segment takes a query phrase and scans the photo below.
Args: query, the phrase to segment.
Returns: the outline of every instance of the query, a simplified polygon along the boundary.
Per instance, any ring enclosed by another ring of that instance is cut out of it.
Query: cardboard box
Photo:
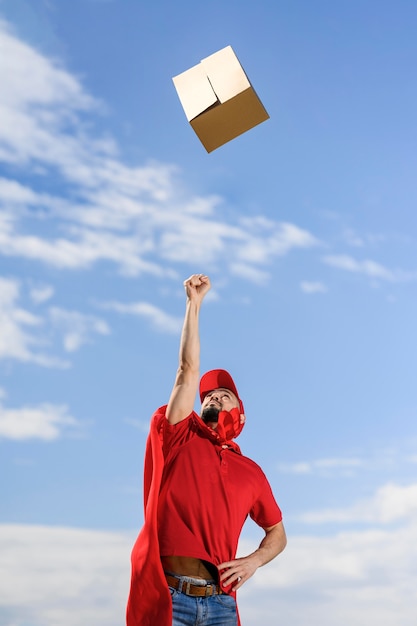
[[[269,118],[269,116],[248,79],[231,46],[230,45],[202,60],[199,64],[176,76],[172,79],[185,112],[187,119],[208,152],[212,151]]]

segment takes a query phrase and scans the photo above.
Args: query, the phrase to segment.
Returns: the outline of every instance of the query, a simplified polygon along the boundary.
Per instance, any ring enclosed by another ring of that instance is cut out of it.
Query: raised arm
[[[186,418],[193,410],[199,383],[200,367],[199,313],[202,302],[210,287],[210,281],[207,275],[200,274],[194,274],[184,282],[187,300],[185,315],[180,344],[179,359],[179,365],[173,389],[168,404],[166,416],[170,424],[174,424]]]

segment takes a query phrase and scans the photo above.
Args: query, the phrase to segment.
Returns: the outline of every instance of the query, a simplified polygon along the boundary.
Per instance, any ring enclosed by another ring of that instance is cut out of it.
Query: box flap
[[[190,121],[209,108],[218,102],[218,98],[214,92],[206,73],[201,63],[172,78],[176,89],[187,118]]]
[[[251,85],[244,71],[231,46],[227,46],[221,50],[207,57],[200,62],[205,72],[218,99],[222,103],[251,87]]]

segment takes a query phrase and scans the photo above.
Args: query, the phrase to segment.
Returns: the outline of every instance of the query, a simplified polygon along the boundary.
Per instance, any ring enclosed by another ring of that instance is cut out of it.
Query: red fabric
[[[156,413],[152,420],[146,447],[144,471],[144,495],[145,517],[144,525],[133,547],[131,558],[132,567],[130,592],[127,606],[126,619],[127,626],[172,626],[172,606],[170,594],[160,560],[157,521],[158,499],[164,463],[162,448],[162,440],[159,429],[161,422]]]
[[[267,527],[278,523],[282,517],[264,473],[257,464],[228,447],[224,449],[221,445],[214,445],[210,438],[213,431],[203,424],[200,418],[195,413],[175,426],[165,423],[164,447],[165,455],[165,466],[159,500],[159,536],[161,556],[188,556],[205,560],[217,566],[221,563],[235,558],[240,533],[248,513],[259,526]],[[228,587],[224,592],[234,595]]]
[[[238,391],[232,377],[226,370],[220,369],[207,371],[201,378],[199,387],[200,399],[202,402],[207,393],[216,389],[223,388],[231,390],[239,401],[240,409],[240,413],[244,414],[244,408],[242,400],[240,399]]]
[[[241,422],[241,410],[237,408],[233,408],[230,412],[222,411],[219,414],[217,427],[215,432],[220,442],[224,441],[232,447],[238,447],[236,443],[231,441],[240,434],[243,429],[245,422]]]
[[[188,556],[203,559],[216,565],[234,558],[241,529],[248,512],[259,525],[265,527],[278,523],[282,517],[267,480],[259,466],[248,458],[241,455],[236,443],[231,447],[214,431],[207,427],[195,413],[177,425],[170,425],[165,418],[166,407],[160,407],[153,416],[145,454],[144,489],[145,523],[132,551],[132,573],[130,594],[127,609],[127,626],[172,626],[172,608],[170,595],[160,561],[160,556]],[[189,506],[189,502],[198,502],[198,516]],[[159,538],[158,533],[158,511],[159,515]]]

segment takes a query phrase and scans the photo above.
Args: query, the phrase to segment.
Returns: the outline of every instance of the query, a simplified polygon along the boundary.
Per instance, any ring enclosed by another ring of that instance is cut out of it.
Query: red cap
[[[239,395],[235,384],[230,374],[226,370],[220,369],[216,369],[207,372],[203,375],[200,381],[200,400],[203,401],[207,393],[218,388],[224,388],[232,391],[239,401],[240,407],[240,411],[243,415],[244,411],[243,404],[239,397]]]

